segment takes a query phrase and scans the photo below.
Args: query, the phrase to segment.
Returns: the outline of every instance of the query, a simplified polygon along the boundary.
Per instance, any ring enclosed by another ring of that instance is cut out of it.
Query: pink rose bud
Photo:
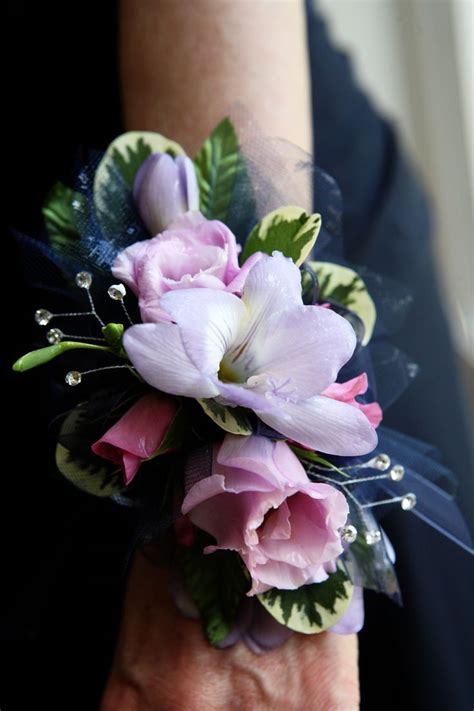
[[[141,218],[152,235],[159,233],[166,229],[168,225],[181,215],[190,210],[199,210],[199,193],[194,165],[187,156],[180,156],[173,158],[165,153],[153,153],[142,164],[135,177],[133,189],[133,196]]]
[[[91,447],[93,452],[104,459],[110,460],[123,468],[125,484],[130,484],[137,472],[142,462],[152,456],[160,447],[176,415],[178,408],[177,401],[169,397],[152,393],[142,397],[96,442]]]
[[[192,486],[184,499],[182,510],[196,526],[212,535],[216,540],[216,545],[208,546],[204,552],[209,553],[219,549],[235,550],[239,553],[250,573],[253,583],[249,596],[274,588],[295,589],[303,585],[322,581],[328,578],[328,571],[333,570],[335,561],[343,552],[339,529],[345,524],[349,510],[345,497],[335,488],[327,484],[310,482],[302,465],[286,443],[256,436],[243,437],[227,435],[220,447],[216,446],[213,455],[212,475],[202,479]]]

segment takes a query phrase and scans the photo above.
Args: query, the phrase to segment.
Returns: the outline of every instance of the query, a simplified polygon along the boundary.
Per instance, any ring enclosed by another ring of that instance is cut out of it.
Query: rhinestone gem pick
[[[80,384],[82,380],[82,376],[80,372],[78,371],[70,371],[66,374],[65,378],[65,382],[70,386],[76,386]]]
[[[34,317],[37,324],[41,326],[46,326],[50,322],[53,317],[52,313],[45,309],[38,309],[35,313]]]
[[[56,344],[60,343],[64,335],[61,330],[57,328],[53,328],[48,331],[46,337],[48,342],[53,345]]]
[[[403,466],[401,465],[396,465],[390,470],[388,475],[390,480],[397,482],[402,480],[405,474],[405,470]]]
[[[374,545],[380,542],[382,537],[381,531],[378,529],[373,529],[371,530],[367,530],[365,534],[365,539],[367,544],[370,545]]]
[[[401,507],[404,511],[408,511],[413,509],[416,506],[417,502],[417,498],[415,494],[413,493],[407,493],[402,499],[400,503]]]
[[[390,457],[386,454],[380,454],[375,458],[374,463],[374,467],[379,470],[382,471],[386,471],[390,466],[391,462]]]
[[[126,294],[126,287],[122,284],[116,284],[110,286],[108,290],[108,295],[111,299],[119,301],[123,300]]]
[[[83,271],[76,274],[75,280],[78,287],[85,289],[89,289],[91,285],[92,281],[92,276],[88,271]]]
[[[340,532],[341,539],[345,542],[350,544],[356,541],[358,531],[353,525],[349,524],[340,529],[339,534]]]

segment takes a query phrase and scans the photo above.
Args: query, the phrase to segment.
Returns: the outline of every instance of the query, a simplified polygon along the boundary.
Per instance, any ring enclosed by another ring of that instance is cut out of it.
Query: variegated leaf
[[[94,184],[94,191],[95,199],[100,198],[101,191],[100,189],[104,182],[110,180],[110,167],[117,168],[131,189],[136,173],[141,165],[151,153],[160,152],[167,152],[174,156],[186,154],[181,146],[177,143],[157,133],[148,131],[131,131],[118,136],[108,147],[97,169]]]
[[[341,304],[351,310],[362,320],[365,330],[362,344],[367,345],[372,335],[376,320],[376,308],[363,280],[354,270],[334,263],[311,261],[309,265],[317,275],[320,289],[319,299],[333,301]]]
[[[323,582],[303,586],[296,590],[281,590],[274,588],[257,596],[259,601],[270,614],[281,624],[297,632],[308,634],[320,633],[333,626],[347,610],[353,595],[353,586],[343,569],[339,568],[335,573],[331,574],[327,580]]]
[[[256,225],[248,237],[243,251],[242,262],[258,250],[271,255],[275,251],[279,251],[299,265],[305,261],[314,245],[321,226],[321,216],[317,214],[307,214],[302,208],[295,206],[283,206],[269,213]]]
[[[252,434],[252,428],[246,412],[243,408],[229,408],[217,402],[213,399],[200,399],[198,401],[206,414],[220,427],[227,432],[234,434],[247,436]]]

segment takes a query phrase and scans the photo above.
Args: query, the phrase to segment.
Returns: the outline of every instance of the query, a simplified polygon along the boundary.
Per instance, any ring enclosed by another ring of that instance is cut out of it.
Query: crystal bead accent
[[[391,463],[390,457],[386,454],[379,454],[374,460],[373,466],[377,469],[381,471],[386,471],[390,467]]]
[[[48,342],[53,345],[56,344],[60,343],[63,337],[63,333],[60,329],[56,328],[55,328],[48,330],[46,338]]]
[[[401,465],[395,465],[389,472],[388,476],[390,480],[397,482],[402,480],[404,478],[405,472],[405,468]]]
[[[355,542],[358,533],[356,528],[353,525],[349,524],[339,529],[340,536],[343,541],[349,544]]]
[[[418,375],[419,369],[419,368],[418,364],[414,363],[408,363],[406,368],[408,377],[413,378],[414,378]]]
[[[76,386],[80,384],[82,380],[82,376],[80,372],[78,371],[70,371],[66,374],[65,378],[65,382],[70,386]]]
[[[108,290],[108,296],[112,299],[118,301],[122,301],[126,294],[126,287],[122,284],[116,284],[110,286]]]
[[[85,289],[89,289],[91,285],[92,281],[92,276],[88,271],[83,271],[76,274],[75,280],[78,287]]]
[[[413,493],[407,493],[402,499],[400,503],[401,507],[404,511],[408,511],[413,509],[416,506],[417,502],[417,498],[415,494]]]
[[[38,309],[35,313],[34,318],[36,323],[41,326],[46,326],[50,322],[53,317],[52,313],[45,309]]]
[[[365,539],[367,544],[370,545],[374,545],[380,542],[382,538],[381,530],[377,529],[373,529],[371,530],[367,530],[365,534]]]

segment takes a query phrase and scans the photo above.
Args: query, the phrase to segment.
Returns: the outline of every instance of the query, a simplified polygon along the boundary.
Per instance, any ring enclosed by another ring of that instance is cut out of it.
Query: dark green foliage
[[[83,211],[87,209],[87,202],[85,197],[80,193],[75,192],[59,181],[53,187],[46,199],[42,209],[50,244],[55,250],[60,251],[74,241],[79,240],[81,236],[75,224],[73,202],[77,207]]]
[[[200,193],[200,210],[206,218],[226,221],[237,177],[242,171],[244,167],[235,130],[230,120],[226,117],[215,129],[205,142],[194,160]]]
[[[224,639],[232,630],[237,616],[239,606],[243,597],[249,588],[249,580],[239,556],[234,551],[217,551],[206,555],[202,552],[205,546],[210,545],[216,542],[207,534],[201,531],[196,531],[195,541],[191,547],[180,546],[178,552],[179,561],[185,585],[199,611],[205,633],[210,643],[215,645]]]

